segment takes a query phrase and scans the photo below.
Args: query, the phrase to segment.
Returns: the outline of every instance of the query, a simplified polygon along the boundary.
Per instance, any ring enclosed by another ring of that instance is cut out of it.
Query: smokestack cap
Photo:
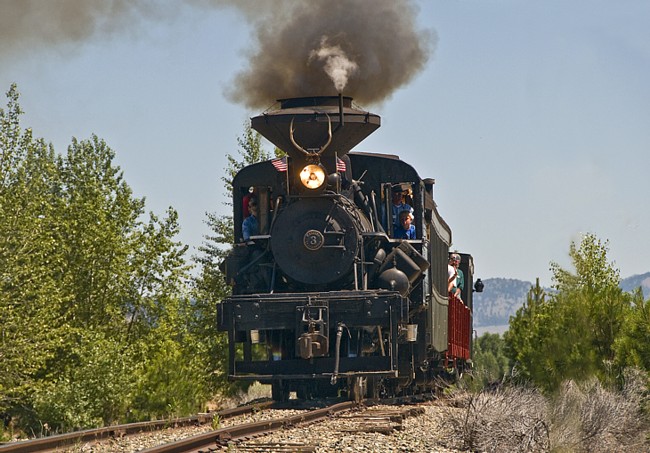
[[[297,149],[291,141],[290,134],[291,123],[293,119],[294,140],[302,148],[310,152],[318,152],[328,141],[328,118],[331,123],[332,137],[331,143],[320,156],[325,157],[336,155],[341,156],[345,154],[377,129],[380,125],[380,116],[352,107],[352,97],[342,97],[342,106],[338,104],[341,99],[337,96],[316,96],[284,99],[280,99],[280,109],[264,113],[251,119],[252,127],[279,148],[286,152],[290,156],[295,158],[304,156],[303,152]],[[341,106],[343,113],[343,122],[340,114]]]

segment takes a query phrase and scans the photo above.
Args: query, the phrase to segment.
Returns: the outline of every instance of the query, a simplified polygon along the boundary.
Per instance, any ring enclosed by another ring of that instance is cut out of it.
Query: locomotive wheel
[[[289,392],[286,385],[281,381],[274,381],[272,384],[272,400],[279,402],[285,402],[289,400]]]

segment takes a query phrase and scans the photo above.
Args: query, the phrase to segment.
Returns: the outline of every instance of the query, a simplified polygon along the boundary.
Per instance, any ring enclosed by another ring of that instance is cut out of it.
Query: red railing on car
[[[460,299],[450,294],[449,297],[448,337],[448,344],[447,359],[463,359],[468,360],[470,357],[470,341],[471,337],[470,326],[470,310]]]

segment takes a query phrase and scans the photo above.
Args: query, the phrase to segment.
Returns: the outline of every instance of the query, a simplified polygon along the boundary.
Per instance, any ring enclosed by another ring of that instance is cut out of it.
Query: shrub
[[[448,418],[450,430],[446,438],[447,443],[457,448],[489,452],[513,451],[528,452],[540,451],[569,452],[650,451],[650,426],[647,415],[647,373],[637,370],[626,370],[622,390],[609,390],[594,378],[580,384],[573,381],[564,382],[560,390],[551,396],[545,396],[536,389],[523,386],[500,386],[473,394],[459,389],[451,395],[452,405],[463,410],[449,410]]]

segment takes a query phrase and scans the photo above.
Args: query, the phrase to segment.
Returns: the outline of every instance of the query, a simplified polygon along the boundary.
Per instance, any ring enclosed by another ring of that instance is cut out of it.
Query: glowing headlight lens
[[[317,165],[310,164],[304,167],[300,174],[300,178],[303,185],[309,189],[317,189],[324,183],[325,179],[325,172],[323,168]]]

